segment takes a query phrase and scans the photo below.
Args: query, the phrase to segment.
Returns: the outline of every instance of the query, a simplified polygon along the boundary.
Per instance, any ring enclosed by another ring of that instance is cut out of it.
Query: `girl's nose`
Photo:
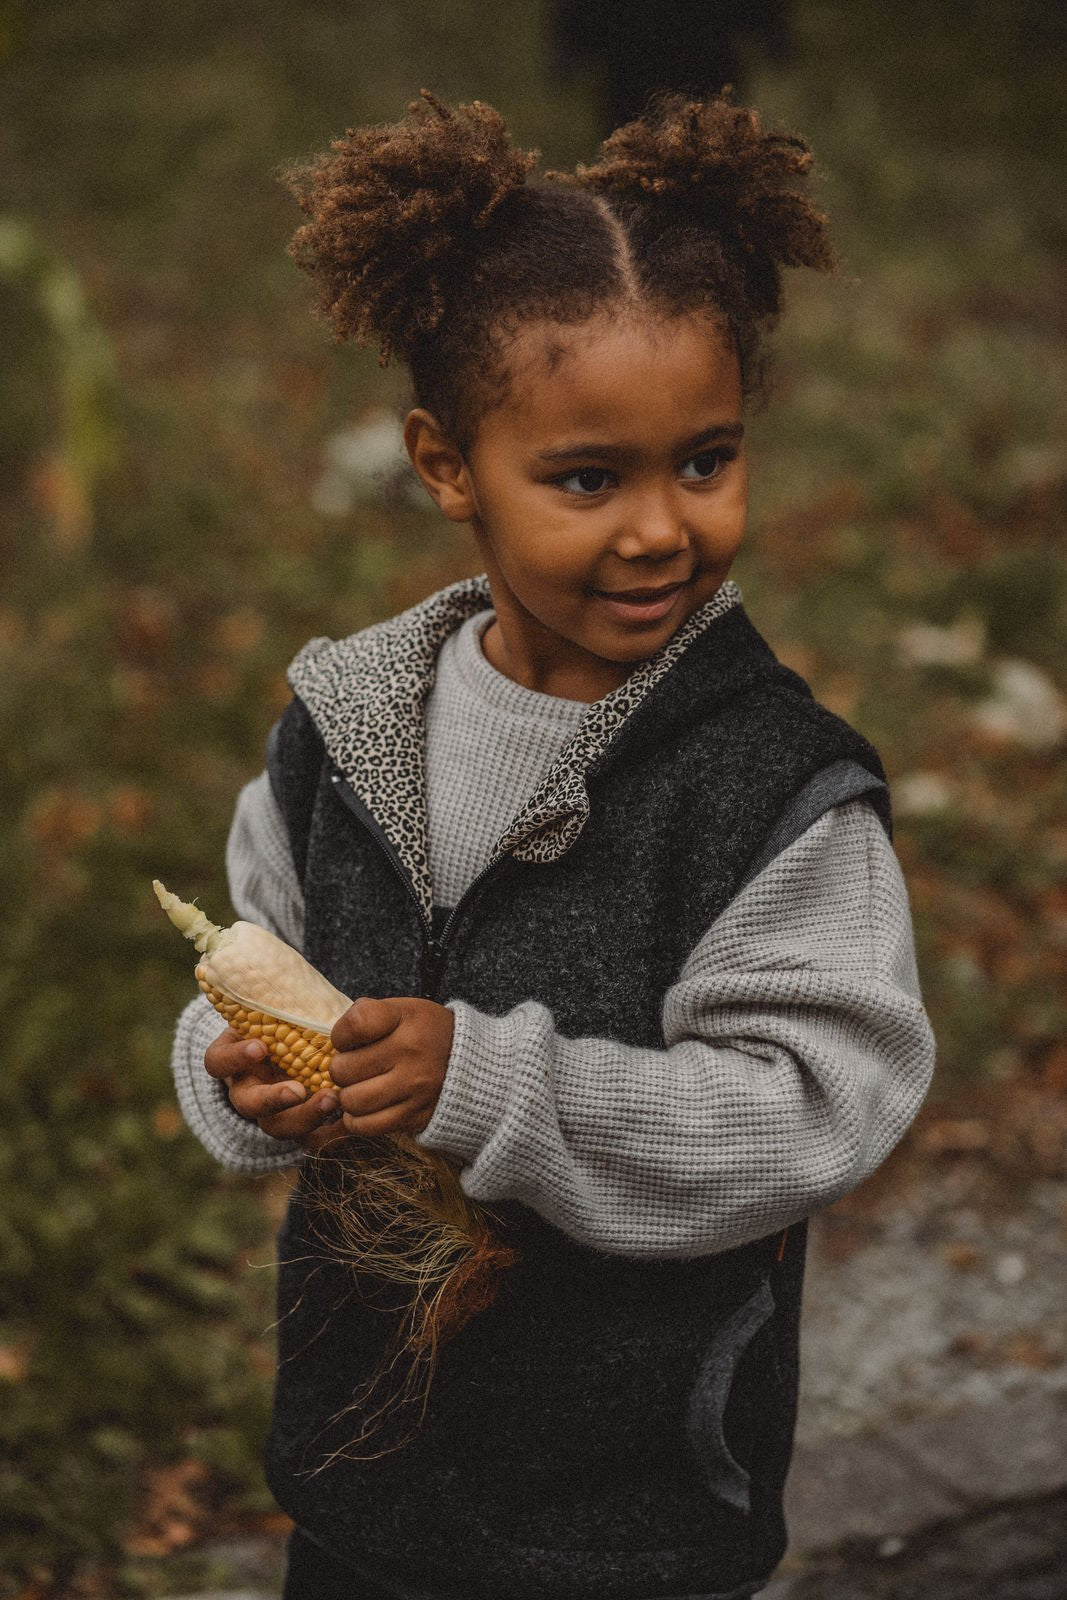
[[[615,543],[615,551],[621,558],[630,560],[642,558],[665,559],[685,551],[690,543],[689,535],[683,518],[672,497],[663,495],[648,495],[633,503],[629,508],[629,513],[619,530]]]

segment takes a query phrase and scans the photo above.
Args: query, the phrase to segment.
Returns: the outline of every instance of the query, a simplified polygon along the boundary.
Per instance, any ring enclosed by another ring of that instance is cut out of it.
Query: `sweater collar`
[[[425,793],[425,702],[435,679],[437,655],[445,639],[473,614],[492,605],[487,578],[482,576],[453,584],[401,614],[339,641],[316,637],[293,659],[288,680],[308,709],[323,738],[328,757],[384,832],[410,879],[425,916],[431,917],[433,894],[429,866]],[[736,584],[727,581],[655,654],[639,664],[621,686],[591,704],[574,735],[499,840],[491,860],[510,853],[522,860],[543,863],[558,860],[578,839],[590,810],[585,774],[601,759],[625,721],[700,635],[741,602]]]

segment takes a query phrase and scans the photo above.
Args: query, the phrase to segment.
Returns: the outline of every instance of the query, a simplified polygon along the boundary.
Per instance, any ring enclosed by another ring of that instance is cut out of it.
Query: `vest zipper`
[[[346,807],[375,838],[403,885],[417,912],[426,943],[433,946],[432,932],[419,896],[408,872],[387,835],[367,808],[354,792],[341,772],[333,770],[330,775],[331,781]]]
[[[431,935],[429,942],[426,998],[435,999],[438,978],[448,937],[460,910],[473,893],[499,866],[507,857],[506,853],[490,861],[465,889],[449,914],[439,937],[435,940]]]
[[[402,883],[417,912],[423,936],[423,997],[434,999],[445,944],[459,910],[472,893],[497,867],[506,856],[499,856],[489,863],[468,886],[451,911],[439,937],[435,938],[412,879],[384,830],[352,789],[341,772],[335,769],[330,772],[330,780],[346,807],[373,836]]]

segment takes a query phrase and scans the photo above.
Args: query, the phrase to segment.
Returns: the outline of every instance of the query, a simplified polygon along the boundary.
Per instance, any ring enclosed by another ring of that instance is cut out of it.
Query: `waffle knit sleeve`
[[[447,1151],[463,1163],[462,1186],[479,1201],[518,1199],[575,1239],[603,1251],[646,1257],[677,1257],[722,1251],[782,1228],[852,1190],[881,1163],[915,1116],[931,1077],[935,1045],[920,996],[906,891],[895,855],[868,803],[857,799],[827,811],[744,888],[696,947],[663,1002],[664,1049],[633,1047],[602,1038],[564,1038],[544,1005],[529,1001],[496,1018],[454,1001],[455,1036],[442,1094],[419,1143]]]
[[[273,1138],[234,1111],[225,1085],[206,1071],[203,1054],[225,1025],[204,996],[199,994],[181,1013],[174,1036],[172,1064],[179,1103],[188,1126],[213,1157],[230,1169],[247,1174],[293,1166],[305,1153],[299,1143]],[[292,861],[284,824],[265,773],[241,790],[228,841],[226,858],[231,900],[239,917],[266,927],[299,949],[303,939],[303,899]]]

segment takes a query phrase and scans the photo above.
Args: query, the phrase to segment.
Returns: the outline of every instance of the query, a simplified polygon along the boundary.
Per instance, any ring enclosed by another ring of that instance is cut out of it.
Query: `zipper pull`
[[[424,965],[424,981],[423,985],[424,997],[431,1000],[435,999],[436,982],[441,959],[441,948],[440,941],[428,934],[426,944],[426,957]]]

